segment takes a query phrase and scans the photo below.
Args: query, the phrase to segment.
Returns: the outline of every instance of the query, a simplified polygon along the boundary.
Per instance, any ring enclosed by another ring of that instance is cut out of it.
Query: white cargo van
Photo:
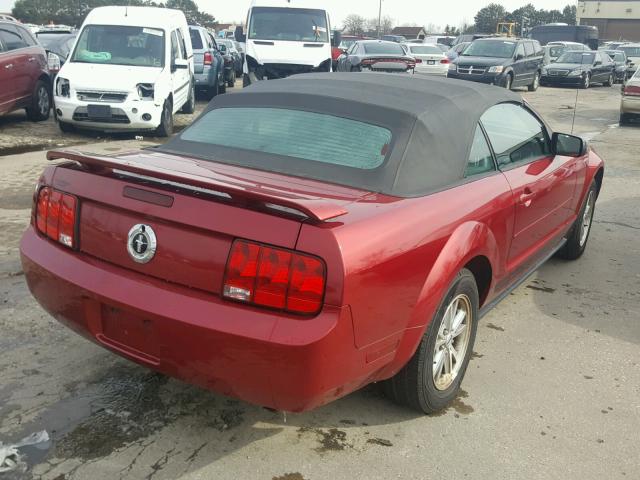
[[[298,73],[317,72],[328,72],[332,70],[331,29],[329,15],[318,0],[253,0],[247,16],[247,32],[243,31],[242,27],[236,28],[235,37],[238,42],[245,43],[244,86],[259,80],[281,78]],[[340,35],[334,35],[333,44],[340,45]]]
[[[154,130],[159,136],[169,136],[173,130],[173,116],[176,112],[193,113],[195,107],[194,74],[192,46],[185,16],[181,11],[161,8],[111,6],[96,8],[90,12],[83,24],[71,53],[55,79],[54,98],[56,116],[63,133],[75,127],[97,129],[106,131],[127,130]]]

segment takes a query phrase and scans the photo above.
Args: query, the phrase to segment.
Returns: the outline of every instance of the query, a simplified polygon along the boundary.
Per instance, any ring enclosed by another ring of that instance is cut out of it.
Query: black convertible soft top
[[[319,162],[301,162],[294,158],[183,140],[180,134],[155,149],[165,152],[187,155],[203,159],[320,180],[402,197],[422,196],[460,183],[463,179],[477,123],[484,112],[493,105],[505,102],[523,103],[521,97],[501,88],[470,82],[410,75],[370,73],[322,73],[299,75],[280,80],[257,82],[240,93],[218,96],[207,107],[200,118],[212,109],[240,107],[264,107],[294,109],[335,115],[385,127],[392,131],[392,144],[388,157],[379,168],[367,170]]]

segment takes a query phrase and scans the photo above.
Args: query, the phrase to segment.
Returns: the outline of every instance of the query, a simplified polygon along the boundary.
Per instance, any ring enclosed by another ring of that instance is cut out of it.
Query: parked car
[[[338,61],[338,72],[359,72],[366,71],[389,72],[410,72],[414,70],[416,63],[414,58],[407,54],[404,47],[400,44],[395,42],[380,40],[362,40],[353,44],[346,54],[342,55]]]
[[[586,45],[574,42],[565,42],[559,41],[557,42],[550,42],[545,46],[549,48],[548,49],[550,59],[550,63],[556,62],[559,57],[564,53],[568,51],[591,51],[591,49]]]
[[[16,22],[17,24],[17,20],[12,16],[7,14],[0,14],[0,22],[5,22],[3,21],[10,22]]]
[[[463,43],[459,43],[452,47],[447,51],[447,56],[449,60],[453,60],[457,58],[462,51],[469,45],[472,43],[470,42],[461,42]]]
[[[640,116],[640,69],[638,69],[630,79],[628,79],[622,90],[622,94],[620,110],[620,118],[619,123],[622,125],[629,123],[632,118]]]
[[[224,77],[226,85],[230,88],[235,87],[236,77],[236,71],[235,60],[233,56],[226,45],[222,43],[218,44],[219,49],[224,61]]]
[[[460,43],[471,43],[475,40],[482,38],[487,38],[492,36],[488,34],[463,34],[458,36],[453,40],[453,41],[451,45],[453,47],[459,44]]]
[[[235,74],[236,77],[242,78],[243,70],[243,62],[241,53],[237,50],[236,46],[236,42],[230,39],[223,39],[219,40],[219,45],[225,45],[226,48],[231,57],[232,55]]]
[[[631,78],[637,70],[640,65],[640,43],[630,43],[619,46],[618,49],[624,52],[630,62],[628,66],[627,73],[627,78]]]
[[[451,64],[448,74],[450,78],[460,79],[503,86],[507,89],[526,86],[531,91],[536,91],[539,85],[544,55],[542,48],[537,41],[525,39],[509,39],[500,37],[475,39]]]
[[[565,53],[554,63],[544,67],[542,71],[541,84],[551,86],[565,85],[578,86],[581,88],[586,89],[595,83],[599,83],[605,86],[612,86],[615,80],[615,65],[607,54],[596,51],[570,51]]]
[[[435,45],[421,44],[404,44],[408,51],[408,55],[415,59],[415,72],[417,73],[447,76],[450,61],[442,50]]]
[[[51,82],[48,70],[46,51],[42,47],[30,31],[14,21],[0,20],[0,116],[19,109],[25,108],[29,119],[33,121],[42,121],[49,118],[51,106]]]
[[[333,64],[332,66],[334,71],[337,71],[337,62],[339,57],[348,51],[348,50],[354,43],[361,38],[357,36],[341,35],[340,42],[338,46],[332,46],[332,60]]]
[[[73,50],[68,60],[61,68],[55,82],[55,108],[60,129],[65,133],[75,127],[98,129],[106,131],[125,130],[142,130],[153,131],[160,136],[170,136],[173,130],[173,117],[176,112],[193,113],[195,108],[195,90],[193,57],[189,31],[184,14],[180,11],[161,8],[143,7],[110,6],[96,8],[89,13],[84,22]]]
[[[305,411],[336,400],[372,382],[381,382],[395,401],[428,414],[445,408],[457,395],[472,353],[479,319],[556,252],[568,260],[580,257],[587,246],[596,200],[603,181],[603,162],[581,138],[555,132],[516,93],[471,82],[450,82],[419,76],[323,73],[259,83],[249,89],[214,100],[193,124],[160,147],[107,156],[68,151],[49,151],[47,158],[70,160],[46,167],[35,189],[32,221],[21,240],[21,261],[26,281],[34,297],[53,317],[102,347],[150,368],[218,392],[281,411]]]
[[[60,69],[67,59],[77,36],[77,32],[69,33],[41,33],[39,32],[35,34],[38,41],[47,51],[48,65],[49,70],[52,81],[54,80]]]
[[[627,76],[627,70],[629,62],[624,52],[619,50],[604,50],[600,52],[608,55],[615,65],[615,71],[614,75],[616,83],[625,83]]]
[[[386,41],[398,43],[406,43],[407,41],[406,37],[405,37],[401,35],[394,35],[388,34],[390,35],[384,35],[380,38],[384,41]]]
[[[194,61],[194,78],[196,91],[201,91],[210,99],[221,93],[226,92],[225,73],[225,66],[224,59],[220,52],[215,38],[204,27],[196,26],[189,26],[190,39],[192,45]]]

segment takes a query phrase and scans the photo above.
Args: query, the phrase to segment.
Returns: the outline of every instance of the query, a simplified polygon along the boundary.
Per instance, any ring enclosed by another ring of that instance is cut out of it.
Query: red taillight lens
[[[640,86],[625,86],[624,90],[623,91],[623,95],[634,96],[640,96]]]
[[[232,299],[256,305],[263,306],[300,314],[313,314],[321,309],[325,286],[325,264],[318,258],[284,249],[260,245],[242,240],[237,240],[233,243],[227,264],[223,289],[223,296]]]
[[[209,52],[205,52],[204,55],[204,65],[211,65],[213,61],[213,57],[211,53]]]
[[[440,63],[443,64],[449,64],[450,62],[451,61],[447,58],[440,60]]]
[[[423,60],[418,58],[415,60],[416,64],[424,63],[423,62]]]
[[[72,195],[66,194],[48,187],[44,187],[39,191],[37,200],[36,211],[36,226],[39,231],[51,239],[64,245],[71,248],[75,248],[75,229],[76,223],[77,201],[76,197]]]

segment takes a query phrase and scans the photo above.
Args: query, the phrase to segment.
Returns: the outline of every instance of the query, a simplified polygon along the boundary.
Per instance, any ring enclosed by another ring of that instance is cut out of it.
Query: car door
[[[189,92],[190,81],[189,74],[189,69],[177,68],[175,66],[175,60],[184,59],[185,55],[183,52],[178,35],[178,29],[172,31],[171,36],[171,76],[173,96],[173,109],[174,113],[181,109],[184,104],[187,100]]]
[[[498,166],[511,186],[513,197],[515,217],[512,241],[508,256],[508,269],[513,272],[529,267],[540,259],[546,253],[545,244],[550,248],[556,245],[554,238],[562,233],[569,222],[573,221],[575,205],[573,199],[578,177],[575,158],[554,155],[551,151],[551,144],[546,127],[534,113],[523,105],[514,103],[503,103],[493,107],[483,114],[481,122],[486,132],[497,160]],[[547,245],[550,240],[554,240],[551,245]]]
[[[224,59],[220,52],[220,49],[214,37],[208,33],[207,34],[208,38],[212,47],[212,54],[214,58],[214,62],[215,72],[218,78],[218,85],[224,85]]]
[[[17,30],[15,26],[9,23],[0,23],[0,41],[2,41],[5,50],[3,66],[8,82],[6,87],[9,93],[6,95],[11,99],[8,101],[18,103],[31,95],[33,84],[30,80],[29,67],[27,45]]]
[[[0,115],[4,114],[10,111],[15,103],[15,82],[13,79],[13,56],[11,52],[5,50],[4,44],[0,35]]]
[[[524,47],[526,60],[525,65],[528,80],[527,84],[531,83],[538,69],[535,54],[535,50],[532,41],[526,41],[522,42]]]
[[[526,65],[527,61],[526,57],[523,43],[519,42],[516,47],[514,58],[513,66],[514,76],[514,86],[519,86],[528,84],[529,82],[528,74]]]

